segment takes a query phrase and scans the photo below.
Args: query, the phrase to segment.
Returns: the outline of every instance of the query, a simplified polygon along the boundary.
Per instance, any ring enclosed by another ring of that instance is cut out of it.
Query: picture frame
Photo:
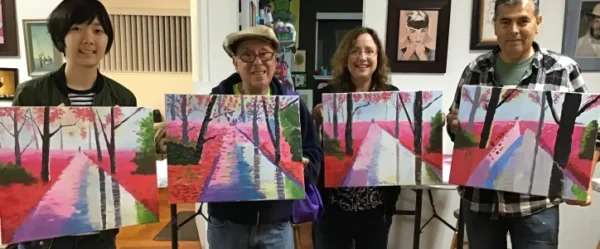
[[[497,39],[495,34],[493,21],[494,9],[494,0],[472,0],[471,34],[470,35],[470,50],[490,50],[494,49],[497,45]]]
[[[388,0],[388,12],[386,46],[386,51],[389,61],[391,72],[428,73],[446,73],[447,59],[449,27],[451,8],[451,0],[396,1],[394,0]],[[414,30],[409,34],[408,29]]]
[[[565,12],[564,27],[562,46],[562,54],[570,57],[579,64],[581,71],[600,71],[600,52],[596,53],[591,41],[600,41],[600,34],[595,34],[589,29],[593,19],[600,19],[600,0],[568,0],[565,4],[566,9]]]
[[[64,60],[62,55],[54,46],[46,25],[48,21],[40,19],[36,19],[34,20],[23,20],[24,37],[28,72],[28,75],[32,77],[37,77],[56,70],[62,66]]]
[[[19,56],[19,42],[17,30],[17,24],[16,9],[15,0],[0,0],[0,56]]]
[[[292,77],[294,84],[294,88],[297,89],[307,88],[307,77],[306,73],[292,73]]]
[[[296,91],[305,103],[310,112],[313,108],[313,90],[311,89],[297,89]]]
[[[16,68],[0,68],[0,100],[12,100],[15,94],[17,85],[19,84],[19,70]]]

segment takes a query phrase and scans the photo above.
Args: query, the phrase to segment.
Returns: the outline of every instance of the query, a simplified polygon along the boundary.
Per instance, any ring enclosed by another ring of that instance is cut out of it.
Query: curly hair
[[[358,37],[363,34],[369,34],[373,39],[377,47],[377,67],[371,77],[371,90],[380,91],[388,90],[388,86],[390,70],[388,63],[388,59],[383,49],[382,43],[377,34],[373,29],[366,27],[356,27],[345,34],[343,38],[340,42],[331,62],[333,77],[332,86],[337,90],[345,92],[352,92],[356,90],[356,86],[352,83],[350,71],[347,66],[350,53],[354,46]]]

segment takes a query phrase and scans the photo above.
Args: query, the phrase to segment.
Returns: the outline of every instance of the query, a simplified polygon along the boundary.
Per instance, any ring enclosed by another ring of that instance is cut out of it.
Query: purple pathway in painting
[[[79,154],[74,157],[56,182],[46,194],[42,198],[38,204],[31,212],[28,219],[24,221],[16,231],[13,240],[16,241],[23,241],[33,237],[46,238],[55,234],[62,229],[62,226],[76,213],[75,206],[82,186],[82,182],[87,174],[90,164],[90,160],[83,154]],[[49,229],[48,226],[38,226],[41,224],[56,224],[55,229]]]

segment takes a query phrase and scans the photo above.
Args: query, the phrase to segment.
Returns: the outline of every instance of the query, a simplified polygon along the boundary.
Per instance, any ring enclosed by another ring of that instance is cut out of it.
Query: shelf
[[[333,77],[330,75],[314,75],[314,79],[317,80],[331,80]]]

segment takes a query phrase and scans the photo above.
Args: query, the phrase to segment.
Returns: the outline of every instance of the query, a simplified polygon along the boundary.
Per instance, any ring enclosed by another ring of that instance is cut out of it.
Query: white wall
[[[0,57],[0,67],[15,68],[19,68],[19,81],[22,82],[32,79],[28,76],[27,69],[26,54],[23,30],[23,19],[46,19],[53,8],[54,9],[61,1],[59,0],[16,0],[17,18],[17,28],[19,39],[19,47],[20,49],[18,57]],[[0,101],[0,106],[11,106],[11,101]]]
[[[392,79],[394,84],[401,89],[440,89],[444,91],[444,109],[449,108],[460,76],[465,66],[483,52],[471,52],[469,48],[472,1],[462,0],[453,0],[451,8],[447,73],[443,74],[393,74]],[[595,248],[600,238],[600,228],[596,225],[600,223],[600,194],[596,193],[595,200],[591,207],[584,208],[561,205],[560,234],[560,249],[578,248],[587,249]],[[544,17],[537,40],[540,45],[548,49],[560,52],[562,45],[563,21],[564,17],[565,1],[561,0],[546,0],[541,3],[541,12]],[[369,0],[364,2],[363,17],[363,25],[375,29],[384,40],[386,33],[387,0]],[[425,230],[421,236],[421,248],[433,249],[442,248],[449,248],[453,235],[452,231],[439,222],[433,221]],[[413,217],[396,217],[390,233],[390,244],[388,248],[412,248]],[[457,222],[452,213],[459,205],[459,198],[456,191],[436,191],[434,197],[437,211],[445,219],[453,223]],[[413,191],[403,191],[398,206],[404,209],[414,208],[415,198]],[[600,73],[583,73],[584,77],[591,92],[600,92],[600,85],[596,84],[600,77]],[[424,196],[423,223],[431,213],[428,201]],[[444,153],[452,153],[452,142],[445,136]],[[599,178],[600,169],[594,174]]]

